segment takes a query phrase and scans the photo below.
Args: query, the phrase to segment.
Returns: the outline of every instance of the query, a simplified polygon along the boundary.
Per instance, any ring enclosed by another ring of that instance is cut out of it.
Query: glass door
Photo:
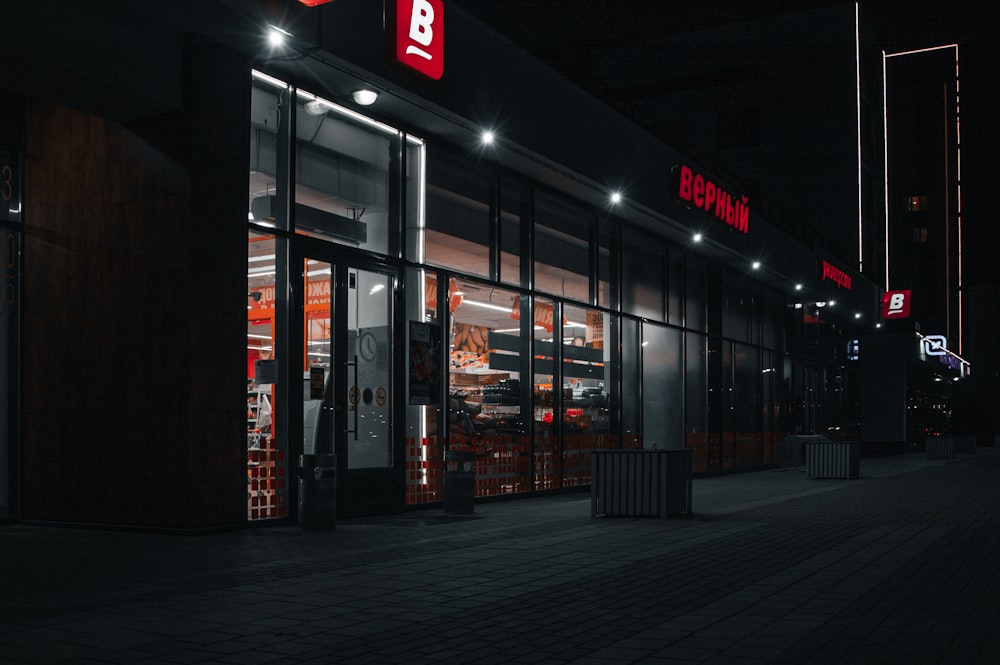
[[[391,511],[404,500],[395,480],[393,412],[394,295],[397,278],[394,271],[378,266],[361,266],[345,261],[305,256],[302,260],[303,278],[301,309],[303,328],[301,355],[303,359],[302,394],[303,454],[335,454],[337,470],[337,514],[342,517]]]

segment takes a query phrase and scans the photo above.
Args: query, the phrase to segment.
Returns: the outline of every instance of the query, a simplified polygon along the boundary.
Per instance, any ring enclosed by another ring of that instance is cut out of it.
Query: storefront
[[[24,225],[22,517],[32,520],[120,524],[186,530],[295,519],[300,454],[335,453],[339,514],[343,517],[435,505],[442,501],[445,449],[476,452],[476,497],[520,496],[589,486],[591,450],[607,448],[691,448],[698,475],[767,468],[782,463],[779,442],[790,432],[817,432],[857,419],[848,341],[877,317],[877,288],[848,264],[779,230],[741,194],[738,184],[659,143],[456,9],[448,8],[447,51],[418,42],[442,69],[415,69],[383,46],[403,21],[383,23],[382,3],[342,1],[311,9],[286,2],[288,47],[265,45],[269,19],[212,2],[245,30],[237,41],[206,10],[177,18],[177,58],[168,49],[133,86],[161,81],[154,100],[108,86],[117,116],[73,108],[96,99],[84,94],[49,103],[24,89],[25,141],[34,155]],[[159,27],[154,9],[128,5],[127,36]],[[93,194],[93,178],[72,179],[70,165],[114,184]],[[47,308],[64,284],[71,288],[61,311]],[[72,345],[54,344],[70,326]],[[6,233],[20,220],[0,220]]]

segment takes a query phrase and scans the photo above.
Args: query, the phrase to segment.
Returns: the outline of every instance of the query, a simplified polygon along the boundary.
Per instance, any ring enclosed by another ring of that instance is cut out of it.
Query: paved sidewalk
[[[860,481],[809,480],[801,470],[771,471],[695,480],[694,516],[666,519],[590,518],[589,495],[565,495],[477,505],[474,517],[448,517],[439,510],[340,522],[334,532],[313,533],[286,526],[190,537],[11,525],[0,529],[0,663],[579,663],[583,664],[766,663],[1000,663],[1000,451],[980,448],[976,454],[934,462],[916,455],[862,460]]]

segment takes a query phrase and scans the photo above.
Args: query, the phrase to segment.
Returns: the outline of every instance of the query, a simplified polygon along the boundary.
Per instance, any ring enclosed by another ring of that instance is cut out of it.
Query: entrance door
[[[393,481],[395,464],[393,418],[393,354],[394,348],[393,301],[397,276],[391,269],[308,257],[303,257],[302,321],[303,395],[302,405],[303,453],[334,453],[337,457],[337,514],[342,517],[392,511],[403,505],[402,492]]]

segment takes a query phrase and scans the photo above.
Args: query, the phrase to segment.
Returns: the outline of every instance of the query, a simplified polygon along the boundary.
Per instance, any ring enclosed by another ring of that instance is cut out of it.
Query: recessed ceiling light
[[[380,94],[376,91],[369,89],[360,89],[352,92],[352,97],[355,103],[364,106],[372,105],[377,99]]]

